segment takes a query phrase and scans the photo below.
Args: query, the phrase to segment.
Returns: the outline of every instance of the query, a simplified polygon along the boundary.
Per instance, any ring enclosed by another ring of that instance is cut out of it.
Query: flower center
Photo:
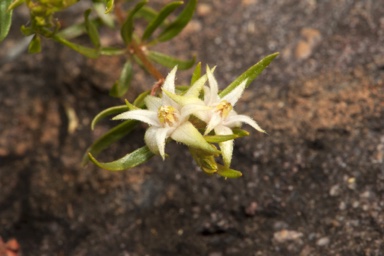
[[[216,106],[215,111],[219,113],[222,118],[226,118],[230,112],[233,108],[231,104],[231,103],[227,102],[229,101],[223,100]]]
[[[160,107],[159,107],[157,116],[161,124],[165,124],[169,126],[173,126],[178,120],[177,113],[176,109],[171,106],[162,106]]]

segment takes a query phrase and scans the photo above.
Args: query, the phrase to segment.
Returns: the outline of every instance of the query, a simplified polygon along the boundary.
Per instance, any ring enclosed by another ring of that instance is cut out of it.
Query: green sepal
[[[105,149],[115,142],[121,139],[125,136],[128,135],[139,122],[134,120],[127,120],[117,125],[117,126],[111,129],[96,140],[96,141],[85,151],[90,153],[94,156],[96,156]],[[83,158],[82,163],[85,164],[89,161],[89,157],[86,153]]]
[[[1,0],[0,3],[0,42],[4,40],[7,35],[8,35],[12,21],[12,13],[13,13],[12,9],[9,9],[9,8],[11,4],[12,0]]]
[[[140,109],[140,108],[132,104],[126,99],[125,100],[126,105],[130,111],[132,110],[136,110]]]
[[[278,52],[267,56],[257,63],[251,67],[236,79],[228,86],[222,91],[219,94],[220,98],[221,98],[228,94],[245,80],[247,79],[246,86],[247,88],[251,82],[256,78],[257,78],[260,73],[280,54]]]
[[[16,0],[12,1],[12,3],[8,6],[8,10],[12,10],[21,5],[26,1],[24,0]]]
[[[207,142],[212,143],[219,143],[224,142],[230,140],[232,140],[249,135],[250,134],[246,131],[244,130],[240,130],[243,132],[235,133],[234,133],[230,135],[208,135],[204,136],[204,138]]]
[[[197,63],[197,64],[195,68],[191,78],[191,82],[190,85],[192,86],[201,76],[201,62]]]
[[[89,19],[89,16],[91,12],[91,9],[89,9],[84,12],[85,26],[86,31],[89,36],[92,43],[96,48],[99,48],[100,46],[100,39],[98,31],[96,26],[93,22],[93,21]]]
[[[141,164],[147,161],[152,157],[155,155],[149,150],[150,149],[146,146],[143,147],[138,149],[132,152],[117,160],[111,162],[103,163],[96,160],[91,153],[87,153],[90,159],[94,164],[103,169],[105,169],[111,171],[121,171],[129,169]]]
[[[114,6],[114,0],[105,0],[106,7],[105,12],[105,14],[107,14],[111,12],[113,10]]]
[[[127,44],[131,43],[133,36],[134,29],[133,20],[135,13],[140,10],[143,6],[147,4],[148,1],[147,0],[143,0],[137,4],[136,5],[129,13],[126,19],[121,28],[121,34],[123,41]]]
[[[111,107],[102,111],[94,117],[91,123],[91,130],[94,130],[95,125],[101,120],[107,117],[108,116],[118,114],[129,110],[129,108],[125,105],[121,105],[119,106]]]
[[[87,47],[86,47],[73,43],[61,37],[56,34],[53,37],[54,40],[64,45],[81,54],[87,57],[92,58],[96,58],[99,56],[100,50]]]
[[[142,41],[144,41],[151,37],[151,36],[153,33],[163,22],[176,8],[183,4],[182,0],[177,2],[172,2],[168,4],[163,8],[161,9],[157,15],[149,24],[145,30],[142,36]]]
[[[228,178],[238,178],[242,176],[242,173],[239,171],[232,169],[229,168],[219,164],[217,164],[218,169],[217,170],[217,174],[223,177]]]
[[[213,155],[206,154],[206,153],[196,149],[189,147],[189,150],[192,156],[196,163],[205,173],[209,174],[213,174],[217,172],[217,164]]]
[[[185,8],[184,9],[174,21],[164,28],[164,29],[160,34],[156,40],[162,42],[167,41],[173,38],[181,32],[191,19],[195,10],[197,4],[197,0],[189,0]]]
[[[93,5],[95,11],[100,19],[103,23],[104,24],[110,28],[114,28],[114,21],[113,16],[109,14],[113,7],[110,10],[106,9],[104,4],[102,3],[100,3],[94,2]],[[113,0],[112,1],[113,3]]]
[[[190,60],[183,60],[177,59],[168,55],[153,51],[147,51],[147,55],[149,59],[157,63],[166,67],[171,68],[175,67],[177,65],[179,70],[184,70],[188,69],[194,65],[195,61],[195,57],[194,57]]]
[[[20,28],[21,33],[25,36],[30,36],[34,34],[35,32],[31,27],[27,27],[23,25]]]
[[[129,60],[124,64],[119,80],[115,82],[112,88],[109,93],[110,96],[115,97],[121,97],[126,93],[130,86],[133,73],[132,65]]]
[[[35,34],[29,44],[28,49],[28,53],[34,54],[37,53],[41,52],[41,39],[39,35]]]
[[[133,103],[133,105],[138,107],[140,108],[144,107],[145,103],[144,104],[144,100],[150,93],[149,89],[148,91],[146,91],[142,93],[137,97]]]

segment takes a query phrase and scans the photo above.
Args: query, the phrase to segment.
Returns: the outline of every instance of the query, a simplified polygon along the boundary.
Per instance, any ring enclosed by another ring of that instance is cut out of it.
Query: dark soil
[[[7,54],[22,40],[17,26],[26,21],[22,13],[15,15],[16,22],[10,38],[0,45],[1,64],[0,69],[0,236],[6,241],[16,237],[23,255],[211,255],[384,255],[384,1],[345,0],[335,1],[287,0],[236,0],[230,1],[201,1],[193,21],[178,39],[159,47],[164,51],[184,58],[195,52],[203,64],[217,65],[216,76],[222,88],[249,67],[268,54],[278,51],[282,54],[251,86],[237,106],[237,112],[249,114],[268,132],[268,136],[252,131],[249,137],[237,140],[233,167],[243,171],[244,177],[234,180],[204,175],[194,164],[184,146],[170,143],[165,150],[171,156],[164,162],[157,156],[146,164],[128,171],[115,173],[99,169],[92,165],[81,167],[80,162],[86,148],[115,122],[104,121],[93,133],[89,127],[92,117],[104,108],[120,104],[122,100],[109,98],[107,90],[118,74],[121,61],[111,58],[88,61],[72,51],[48,41],[44,41],[44,54],[24,55],[5,62]],[[116,159],[142,144],[144,129],[139,127],[133,134],[108,150],[100,158],[106,160]],[[139,71],[128,98],[132,98],[154,82]],[[186,82],[190,72],[179,72],[178,83]]]

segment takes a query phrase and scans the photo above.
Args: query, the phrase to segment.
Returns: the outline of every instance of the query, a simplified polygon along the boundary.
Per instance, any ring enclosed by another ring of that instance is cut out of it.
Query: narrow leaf
[[[112,56],[122,55],[126,53],[126,50],[124,49],[115,48],[111,47],[100,48],[100,53],[101,55]]]
[[[99,50],[87,47],[82,46],[71,42],[61,37],[56,34],[56,35],[53,36],[53,39],[58,42],[61,43],[87,57],[92,58],[97,58],[99,55]]]
[[[175,67],[177,65],[179,70],[184,70],[188,69],[194,65],[195,61],[195,57],[194,57],[190,60],[183,60],[177,59],[168,55],[153,51],[147,51],[147,55],[149,59],[157,63],[166,67],[171,68]]]
[[[85,25],[86,31],[90,38],[93,45],[97,48],[101,47],[100,46],[100,40],[98,31],[96,26],[89,18],[89,14],[90,16],[91,9],[89,9],[84,13]]]
[[[8,35],[9,31],[12,21],[12,10],[8,10],[9,7],[12,1],[13,0],[1,0],[0,3],[0,42],[4,40],[7,35]]]
[[[197,0],[189,0],[185,8],[175,20],[175,21],[170,24],[162,31],[157,39],[158,41],[162,42],[167,41],[179,34],[188,23],[191,19],[195,10],[197,2]]]
[[[130,168],[132,168],[149,160],[150,158],[154,156],[154,154],[149,150],[150,149],[146,146],[143,147],[138,149],[132,152],[117,160],[111,162],[103,163],[98,161],[93,157],[91,153],[88,154],[91,161],[99,167],[110,171],[119,171],[126,170]]]
[[[40,36],[35,34],[32,39],[30,43],[29,42],[28,51],[29,53],[33,54],[41,52],[41,41]]]
[[[234,89],[239,85],[247,78],[247,82],[246,87],[248,87],[251,82],[256,78],[257,78],[260,73],[277,57],[279,53],[278,52],[267,56],[257,63],[251,67],[246,71],[242,74],[220,93],[219,95],[221,98],[226,95]]]
[[[117,97],[121,97],[127,92],[128,88],[129,88],[133,73],[132,66],[129,60],[125,63],[125,64],[123,68],[119,79],[114,85],[110,91],[110,96]]]
[[[108,131],[108,132],[104,134],[95,141],[86,151],[90,153],[94,156],[96,156],[105,149],[115,142],[121,139],[125,136],[129,134],[138,123],[137,121],[131,120],[126,120]],[[85,164],[89,161],[89,156],[86,154],[83,158],[82,163]]]
[[[91,130],[94,130],[95,125],[101,120],[109,116],[121,113],[129,110],[127,106],[125,105],[119,105],[121,106],[117,106],[106,109],[102,111],[94,117],[91,123]]]
[[[127,44],[128,44],[132,41],[133,33],[134,29],[133,20],[135,13],[141,9],[148,1],[146,0],[142,0],[144,1],[139,2],[130,12],[127,17],[121,28],[121,34],[123,41]]]
[[[152,21],[147,27],[144,32],[142,38],[143,41],[147,40],[153,33],[163,22],[176,8],[183,4],[182,0],[178,2],[172,2],[165,6]]]
[[[143,6],[140,10],[138,10],[136,15],[135,16],[139,18],[144,18],[146,21],[151,22],[155,19],[158,13],[152,8],[147,6]]]
[[[144,101],[145,97],[149,95],[150,93],[149,89],[148,91],[146,91],[142,93],[137,97],[133,103],[133,105],[139,107],[139,108],[143,108],[145,104]]]
[[[192,75],[190,86],[191,84],[191,86],[200,78],[201,74],[201,62],[199,62],[196,66]]]

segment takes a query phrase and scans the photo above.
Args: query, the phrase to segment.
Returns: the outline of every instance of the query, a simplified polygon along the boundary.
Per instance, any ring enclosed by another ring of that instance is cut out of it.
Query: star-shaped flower
[[[144,139],[148,147],[153,153],[162,155],[163,160],[165,157],[165,146],[167,138],[170,138],[178,142],[185,144],[190,147],[202,150],[209,154],[217,154],[219,151],[212,145],[208,143],[191,122],[188,121],[189,117],[194,111],[192,108],[186,108],[181,104],[177,103],[173,100],[165,93],[163,93],[161,98],[148,95],[144,100],[146,105],[147,109],[140,109],[128,111],[120,114],[114,117],[113,120],[122,119],[131,119],[144,122],[150,125],[145,134]],[[167,75],[161,90],[174,94],[175,92],[175,78],[177,67],[176,67]],[[191,91],[190,94],[195,94],[197,93]],[[196,88],[196,86],[191,88]]]
[[[240,127],[243,122],[251,126],[259,132],[265,132],[251,117],[244,115],[240,115],[235,112],[233,108],[243,93],[246,86],[246,79],[234,89],[226,95],[222,97],[219,96],[217,82],[211,70],[207,67],[207,74],[209,85],[204,87],[204,101],[199,103],[194,107],[190,104],[189,108],[195,108],[194,115],[203,121],[207,124],[205,132],[205,135],[209,133],[213,130],[216,135],[233,135],[232,128]],[[231,162],[233,150],[233,140],[223,142],[219,143],[220,148],[222,153],[225,166],[229,167]],[[200,111],[196,110],[200,108]]]

